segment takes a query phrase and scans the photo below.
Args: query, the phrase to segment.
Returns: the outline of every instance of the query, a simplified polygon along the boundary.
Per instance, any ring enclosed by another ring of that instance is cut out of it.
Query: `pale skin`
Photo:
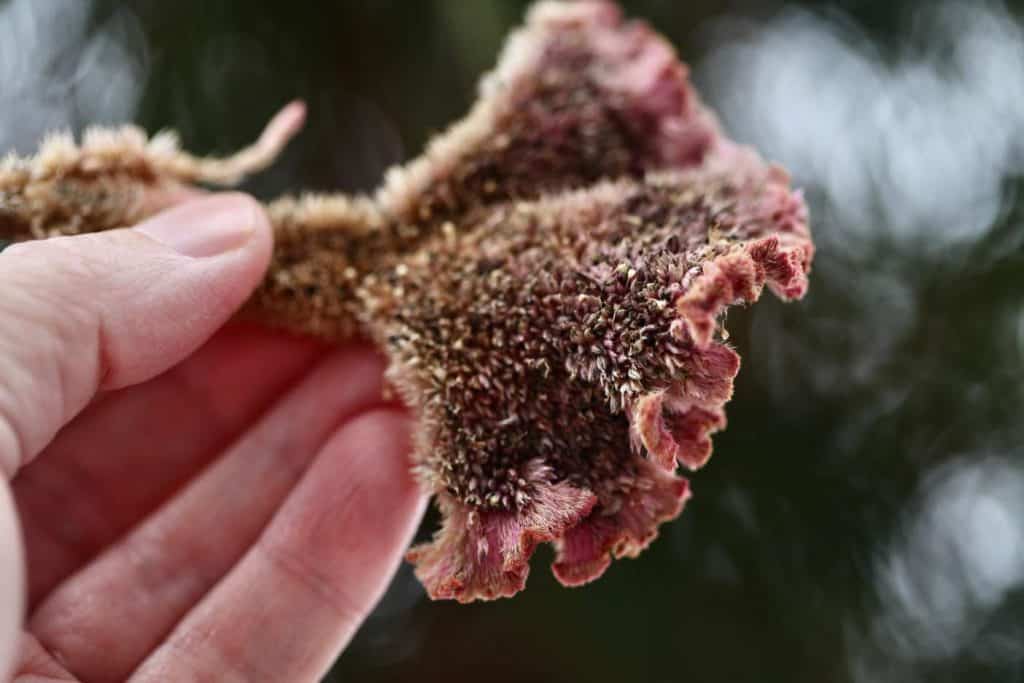
[[[266,329],[227,322],[262,279],[271,251],[270,225],[256,202],[240,194],[192,199],[131,229],[24,243],[0,253],[0,675],[19,681],[316,681],[326,672],[383,593],[421,517],[426,502],[408,472],[408,421],[401,408],[382,399],[382,360],[369,348],[355,344],[330,348]]]

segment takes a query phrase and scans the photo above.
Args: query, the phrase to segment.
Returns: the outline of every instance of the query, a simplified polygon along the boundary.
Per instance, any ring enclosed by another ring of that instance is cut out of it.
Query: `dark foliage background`
[[[600,582],[581,590],[560,589],[545,569],[551,555],[541,552],[527,591],[514,600],[468,606],[429,603],[404,567],[383,603],[336,666],[331,681],[412,681],[751,681],[1024,681],[1024,295],[1020,177],[1024,162],[1024,36],[1017,3],[892,0],[821,2],[631,0],[625,7],[671,37],[732,134],[790,167],[810,198],[819,250],[808,300],[784,307],[772,300],[730,318],[729,327],[744,360],[727,432],[717,436],[711,465],[692,478],[696,498],[641,560],[617,562]],[[318,2],[257,0],[15,1],[0,2],[0,37],[14,30],[20,52],[40,50],[36,65],[15,72],[12,49],[0,47],[6,101],[0,115],[0,145],[28,151],[47,127],[135,119],[149,128],[175,127],[194,151],[230,151],[251,140],[277,106],[298,95],[310,103],[309,126],[278,165],[246,188],[264,197],[299,189],[370,190],[386,167],[416,154],[428,137],[468,109],[479,74],[492,65],[504,34],[520,20],[526,3],[520,0],[381,0]]]

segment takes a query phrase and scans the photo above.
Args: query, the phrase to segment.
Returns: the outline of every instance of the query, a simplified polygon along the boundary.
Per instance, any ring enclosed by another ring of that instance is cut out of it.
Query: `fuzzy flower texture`
[[[372,339],[388,354],[390,381],[418,417],[413,468],[440,508],[443,522],[432,541],[415,547],[407,554],[431,597],[469,601],[513,595],[525,586],[531,555],[542,541],[555,545],[554,575],[570,587],[599,578],[613,558],[637,556],[656,536],[659,525],[678,516],[691,492],[677,465],[693,470],[708,462],[712,433],[722,428],[740,358],[726,343],[721,323],[727,307],[755,302],[765,286],[786,301],[803,296],[813,252],[804,202],[784,171],[724,137],[714,116],[701,104],[671,46],[643,23],[626,22],[610,1],[547,2],[533,6],[525,26],[510,37],[495,71],[484,78],[476,106],[412,162],[391,171],[374,196],[302,195],[269,203],[277,243],[268,276],[246,310],[268,322],[337,342],[356,335]],[[268,164],[301,125],[302,110],[292,105],[274,119],[258,143],[228,159],[201,159],[181,151],[171,133],[148,138],[134,128],[87,131],[80,146],[67,136],[52,137],[32,159],[7,158],[0,166],[0,239],[18,240],[115,228],[143,219],[195,183],[230,184]]]

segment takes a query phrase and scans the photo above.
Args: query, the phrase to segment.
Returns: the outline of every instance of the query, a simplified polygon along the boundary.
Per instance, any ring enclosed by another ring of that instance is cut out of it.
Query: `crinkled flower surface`
[[[431,597],[470,601],[512,595],[524,587],[532,553],[542,541],[555,545],[554,575],[565,585],[580,585],[601,576],[614,557],[634,557],[655,538],[660,524],[678,515],[691,492],[676,468],[701,468],[711,455],[711,434],[722,427],[740,357],[725,343],[720,322],[728,306],[757,301],[765,285],[784,300],[803,296],[813,251],[804,202],[784,171],[723,137],[715,119],[700,103],[670,45],[642,23],[626,22],[610,1],[547,2],[533,6],[525,26],[510,38],[496,70],[482,81],[479,100],[467,117],[431,144],[423,157],[391,172],[375,197],[311,196],[281,199],[268,206],[277,236],[272,268],[249,310],[270,322],[337,341],[359,334],[375,340],[390,356],[389,378],[419,418],[413,462],[421,480],[436,498],[444,519],[433,540],[408,553]],[[191,181],[229,181],[268,162],[297,124],[286,115],[272,124],[259,144],[230,160],[194,160],[161,135],[148,142],[137,131],[95,132],[78,147],[66,139],[50,141],[33,160],[9,160],[0,169],[0,239],[107,229],[139,219]]]
[[[512,37],[500,65],[483,87],[483,104],[436,145],[432,169],[451,158],[458,159],[452,171],[412,190],[418,211],[437,212],[434,196],[459,197],[448,186],[477,188],[456,222],[469,228],[459,240],[437,235],[432,246],[403,261],[371,297],[388,307],[385,341],[396,359],[392,377],[424,418],[417,464],[438,500],[445,520],[435,539],[408,554],[432,597],[466,601],[512,595],[524,586],[531,554],[541,541],[555,544],[554,574],[565,585],[581,585],[601,575],[614,557],[634,557],[654,539],[659,524],[678,515],[690,494],[687,480],[675,474],[677,463],[696,470],[711,456],[710,434],[722,427],[740,359],[719,335],[719,322],[727,306],[756,301],[765,285],[786,300],[803,296],[812,253],[803,198],[789,189],[787,174],[722,137],[714,118],[701,106],[670,46],[641,23],[624,23],[610,3],[544,4],[534,7],[525,29]],[[467,125],[476,137],[462,147]]]

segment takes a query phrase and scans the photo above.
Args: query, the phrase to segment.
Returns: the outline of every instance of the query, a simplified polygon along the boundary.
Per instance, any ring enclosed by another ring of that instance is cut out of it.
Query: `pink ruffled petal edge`
[[[691,469],[701,468],[713,452],[710,435],[726,426],[724,407],[731,397],[734,379],[739,369],[739,355],[714,338],[720,315],[731,305],[756,302],[766,285],[783,300],[799,299],[806,293],[813,248],[807,228],[807,211],[802,195],[789,189],[789,177],[783,169],[772,166],[759,182],[766,182],[765,197],[751,209],[753,225],[770,226],[770,234],[741,243],[704,263],[701,271],[676,302],[677,319],[672,326],[672,334],[692,350],[680,379],[661,389],[641,396],[628,408],[634,447],[644,446],[654,461],[672,471],[678,462]],[[723,142],[711,163],[741,168],[760,164],[755,155],[747,149]]]
[[[785,300],[801,299],[807,288],[807,272],[810,260],[809,241],[796,239],[789,246],[780,246],[780,235],[773,235],[746,244],[743,248],[720,256],[704,264],[702,274],[696,278],[685,295],[677,303],[677,311],[692,342],[699,348],[705,348],[711,343],[719,315],[728,307],[738,303],[752,303],[759,298],[763,287],[767,284],[777,296]]]
[[[551,568],[558,581],[566,586],[580,586],[599,578],[609,566],[612,558],[635,557],[657,537],[659,525],[678,516],[691,495],[688,481],[667,471],[639,456],[636,460],[637,470],[633,486],[616,509],[610,510],[603,506],[595,509],[586,519],[567,531],[556,543],[557,557]]]
[[[674,471],[677,461],[692,470],[702,467],[709,459],[712,451],[711,434],[726,427],[724,407],[731,397],[733,389],[733,381],[740,368],[740,359],[737,353],[723,344],[714,344],[705,349],[694,349],[687,364],[685,377],[663,390],[646,394],[628,408],[633,442],[636,450],[642,445],[650,455],[651,459],[667,471]]]
[[[523,589],[529,572],[529,561],[539,543],[557,540],[589,514],[598,501],[591,491],[574,487],[565,482],[550,483],[550,469],[533,460],[528,466],[525,475],[535,491],[531,501],[518,511],[471,510],[461,503],[441,494],[438,499],[445,522],[432,541],[412,548],[406,558],[416,566],[415,572],[432,599],[454,599],[463,603],[511,596]]]

